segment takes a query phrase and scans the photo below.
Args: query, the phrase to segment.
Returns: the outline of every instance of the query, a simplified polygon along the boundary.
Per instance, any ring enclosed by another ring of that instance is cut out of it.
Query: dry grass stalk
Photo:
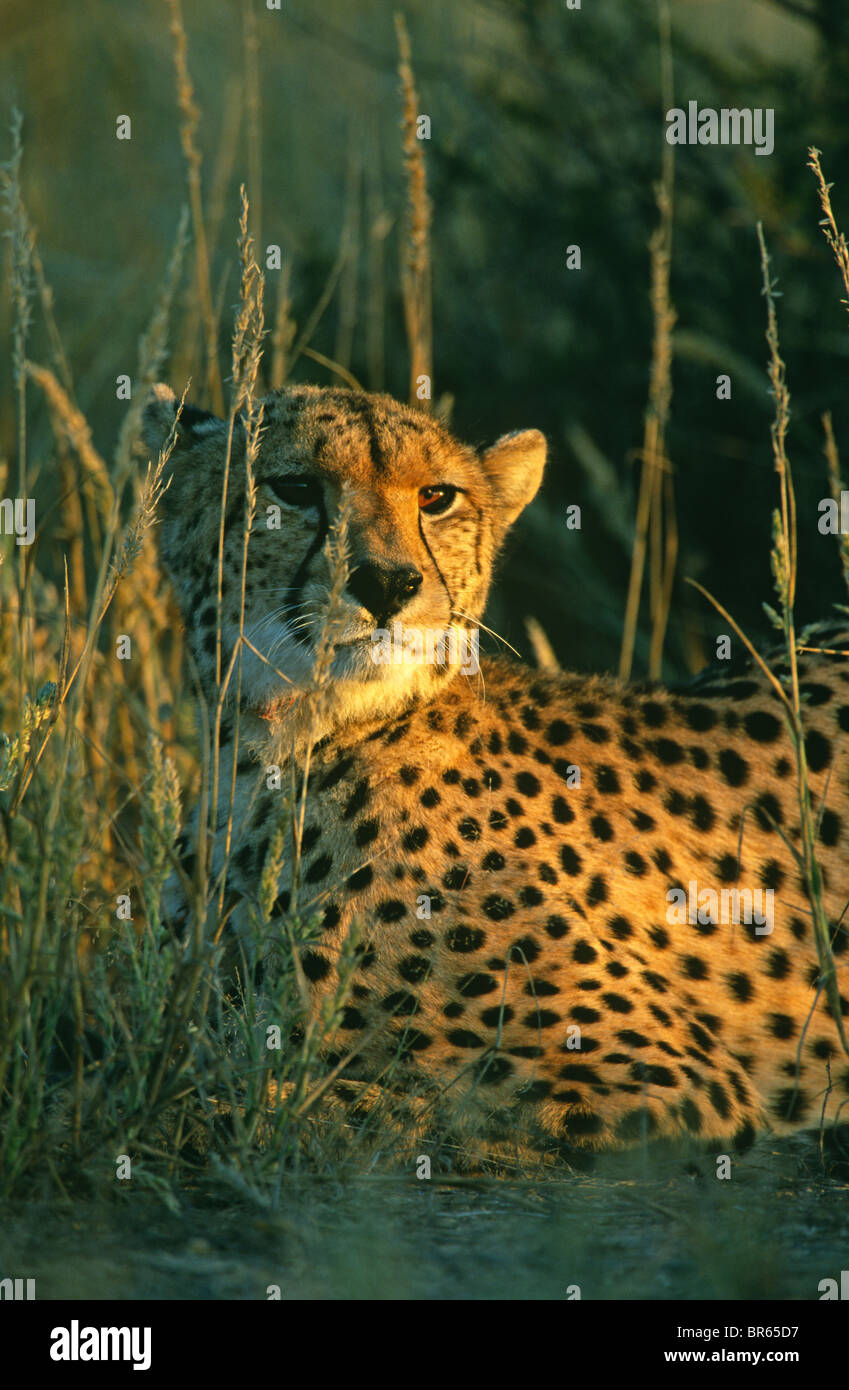
[[[264,408],[258,397],[259,371],[263,353],[264,323],[264,278],[256,261],[254,241],[248,232],[250,205],[243,185],[240,190],[239,254],[242,269],[239,308],[233,335],[231,371],[232,382],[226,455],[219,524],[216,643],[216,684],[218,691],[213,728],[213,755],[211,812],[216,824],[220,778],[220,733],[224,707],[232,674],[236,671],[235,709],[238,714],[241,686],[241,652],[244,638],[245,592],[248,544],[256,506],[256,485],[253,471],[259,448]],[[223,657],[221,613],[222,606],[225,527],[231,458],[237,418],[241,418],[245,437],[246,486],[241,578],[239,634],[225,674],[222,670]],[[233,755],[224,851],[225,866],[220,874],[218,915],[223,914],[226,864],[231,848],[239,731],[238,716],[235,722]]]
[[[27,499],[26,359],[27,341],[31,320],[33,232],[23,199],[21,180],[23,149],[21,136],[23,121],[21,112],[14,108],[11,122],[12,152],[9,161],[2,166],[3,197],[8,223],[7,235],[11,243],[10,272],[10,295],[12,306],[12,368],[17,410],[18,473],[18,498]],[[27,561],[26,546],[18,549],[18,628],[19,668],[21,680],[20,698],[23,698],[25,674],[31,668],[33,619],[28,609]]]
[[[408,185],[408,202],[406,234],[402,250],[402,289],[407,340],[410,357],[409,403],[431,413],[433,400],[432,321],[430,242],[431,205],[428,197],[423,142],[417,138],[418,99],[413,74],[409,36],[403,16],[396,12],[395,21],[399,51],[399,72],[403,96],[403,116],[402,120],[404,163]],[[419,395],[419,381],[426,376],[430,383],[429,397],[422,399]]]
[[[780,351],[773,282],[762,226],[758,222],[758,235],[768,320],[766,337],[770,352],[768,374],[776,405],[771,431],[774,460],[780,488],[780,512],[774,516],[772,566],[781,607],[780,620],[790,672],[790,724],[797,762],[797,788],[802,836],[801,865],[811,907],[820,968],[818,992],[824,991],[844,1050],[849,1054],[849,1045],[844,1028],[836,968],[830,940],[830,927],[822,899],[823,885],[821,871],[816,854],[817,822],[812,809],[799,682],[797,646],[794,615],[797,574],[796,502],[786,444],[790,416],[785,367]]]
[[[660,221],[650,240],[651,272],[651,301],[654,325],[648,406],[641,454],[642,469],[619,671],[620,678],[627,679],[631,675],[646,555],[649,551],[649,591],[652,626],[649,659],[649,676],[656,679],[661,675],[663,646],[669,617],[678,547],[671,464],[666,449],[666,433],[671,401],[672,331],[677,317],[670,300],[670,273],[673,227],[674,147],[664,143],[662,179],[655,191]],[[659,9],[661,41],[663,105],[666,110],[672,106],[672,74],[669,6],[662,0]]]
[[[83,466],[87,482],[95,491],[102,514],[108,515],[114,502],[115,496],[107,466],[93,443],[89,426],[83,414],[70,398],[50,369],[28,361],[25,365],[26,374],[43,392],[51,409],[52,414]]]
[[[839,512],[841,501],[841,493],[846,490],[842,481],[839,455],[833,431],[831,412],[826,412],[822,417],[825,438],[824,451],[826,459],[831,493]],[[844,580],[849,590],[849,535],[841,532],[838,536],[839,551]]]
[[[197,287],[205,333],[206,369],[206,386],[211,407],[216,414],[224,415],[223,396],[218,360],[216,327],[212,296],[209,257],[204,218],[201,179],[202,156],[197,146],[195,137],[201,113],[195,101],[187,60],[187,41],[182,16],[180,0],[167,0],[171,15],[170,32],[174,41],[173,45],[178,103],[181,117],[180,136],[186,164],[195,243],[195,260]]]
[[[811,146],[808,151],[809,156],[808,165],[815,174],[823,215],[820,225],[840,271],[847,297],[841,301],[849,311],[849,251],[844,234],[839,232],[833,212],[830,199],[830,191],[833,185],[825,181],[820,162],[820,151]]]

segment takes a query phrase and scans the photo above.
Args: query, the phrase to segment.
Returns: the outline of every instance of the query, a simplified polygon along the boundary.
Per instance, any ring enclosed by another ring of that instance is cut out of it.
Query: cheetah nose
[[[349,593],[378,620],[398,612],[418,591],[423,581],[423,575],[413,566],[392,567],[375,563],[366,563],[358,566],[350,573],[347,586]]]

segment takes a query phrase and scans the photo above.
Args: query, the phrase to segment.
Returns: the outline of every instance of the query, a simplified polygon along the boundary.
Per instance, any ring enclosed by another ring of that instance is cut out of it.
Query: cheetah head
[[[224,514],[220,652],[216,652],[219,543],[229,423],[191,406],[184,407],[168,468],[172,476],[161,506],[160,548],[186,621],[192,653],[209,696],[238,642],[244,561],[244,609],[240,683],[243,702],[260,711],[272,710],[310,689],[334,576],[326,548],[344,497],[348,526],[347,585],[336,599],[329,672],[340,719],[384,717],[461,670],[473,675],[477,624],[483,612],[498,548],[512,522],[537,493],[547,451],[542,433],[531,430],[505,436],[481,454],[457,442],[436,421],[385,396],[344,389],[291,386],[265,398],[259,451],[253,468],[257,486],[255,513],[246,552],[244,546],[246,472],[244,429],[237,419],[232,435]],[[144,411],[144,440],[153,451],[161,449],[174,424],[177,402],[169,387],[157,386]]]

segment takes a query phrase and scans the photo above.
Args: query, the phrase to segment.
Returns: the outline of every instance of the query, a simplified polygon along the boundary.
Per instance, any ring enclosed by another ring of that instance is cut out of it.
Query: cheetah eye
[[[452,485],[442,484],[422,488],[419,492],[418,499],[420,510],[428,515],[441,515],[448,511],[458,495],[458,489]]]
[[[294,477],[270,478],[265,480],[266,485],[280,501],[287,505],[303,509],[320,505],[322,498],[321,488],[316,480],[308,476]]]

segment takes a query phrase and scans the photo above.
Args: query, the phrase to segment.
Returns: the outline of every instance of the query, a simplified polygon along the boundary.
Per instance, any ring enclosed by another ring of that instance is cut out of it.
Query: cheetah
[[[506,435],[481,452],[457,442],[436,419],[381,394],[297,385],[267,395],[253,472],[256,491],[249,543],[245,551],[245,431],[237,419],[228,451],[228,423],[190,405],[179,416],[160,528],[161,557],[176,591],[203,694],[214,704],[218,679],[241,647],[238,693],[223,707],[221,788],[235,787],[227,883],[234,932],[245,932],[280,801],[267,770],[294,768],[309,781],[298,868],[284,863],[271,916],[280,925],[294,904],[321,923],[299,957],[313,1012],[338,987],[338,964],[355,923],[362,932],[346,1003],[329,1045],[332,1060],[353,1079],[392,1076],[400,1088],[434,1094],[469,1124],[532,1135],[564,1152],[625,1147],[650,1136],[743,1144],[759,1131],[785,1132],[847,1115],[849,1065],[823,991],[806,887],[793,852],[800,842],[795,756],[776,692],[753,662],[723,673],[712,667],[688,688],[544,671],[501,658],[464,662],[484,609],[504,535],[541,486],[547,442],[536,429]],[[845,970],[849,889],[849,662],[824,652],[800,657],[807,756],[828,917],[839,971]],[[144,442],[157,451],[174,428],[177,402],[167,386],[157,386],[144,412]],[[338,609],[321,702],[309,697],[330,603]],[[338,568],[328,547],[345,512],[347,584],[333,596]],[[374,659],[376,636],[405,633],[390,662]],[[821,648],[849,646],[846,622],[826,626]],[[221,794],[213,866],[222,865],[227,797]],[[424,637],[455,634],[424,659]],[[223,537],[221,616],[218,622],[219,534]],[[173,911],[178,924],[189,912],[177,894]]]

